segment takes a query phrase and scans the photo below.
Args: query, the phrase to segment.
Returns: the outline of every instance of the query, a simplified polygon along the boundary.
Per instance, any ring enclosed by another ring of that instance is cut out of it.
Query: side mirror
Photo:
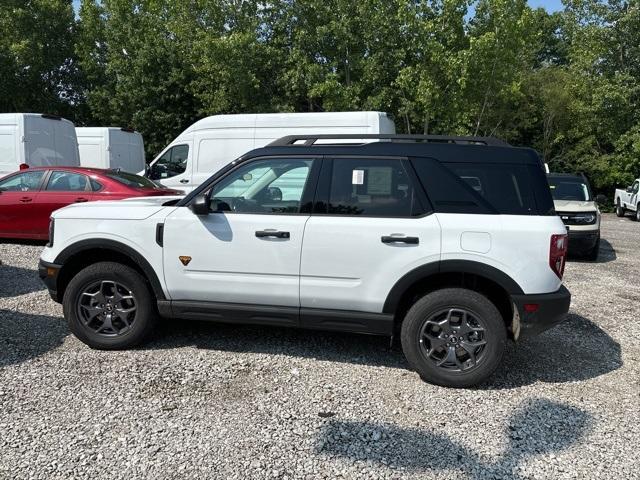
[[[208,215],[210,212],[210,198],[205,195],[198,195],[194,199],[190,205],[190,208],[194,214],[199,215]]]
[[[607,200],[606,196],[602,194],[598,194],[595,199],[596,203],[600,204],[604,204],[608,201]]]
[[[627,194],[628,193],[632,193],[633,189],[632,186],[628,186],[626,189]]]
[[[150,166],[148,163],[145,163],[144,174],[144,176],[148,178],[151,171],[151,167]]]
[[[271,201],[282,201],[282,197],[283,197],[281,189],[278,187],[269,187],[268,190],[268,194]]]

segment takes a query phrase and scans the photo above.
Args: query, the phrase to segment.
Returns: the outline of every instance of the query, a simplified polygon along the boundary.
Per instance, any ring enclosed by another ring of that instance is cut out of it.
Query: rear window
[[[552,195],[555,200],[584,201],[591,201],[593,198],[589,187],[586,181],[576,177],[560,177],[549,175],[548,180]]]
[[[107,177],[117,181],[120,183],[133,188],[152,188],[157,189],[162,188],[152,181],[144,177],[130,173],[126,172],[109,172],[105,174]]]
[[[539,215],[537,195],[532,184],[542,181],[550,201],[550,196],[544,180],[544,174],[539,168],[530,165],[501,163],[497,164],[472,162],[467,163],[449,162],[443,163],[430,159],[414,159],[412,162],[437,213],[451,213],[501,214],[520,215]],[[544,191],[539,195],[544,196]]]

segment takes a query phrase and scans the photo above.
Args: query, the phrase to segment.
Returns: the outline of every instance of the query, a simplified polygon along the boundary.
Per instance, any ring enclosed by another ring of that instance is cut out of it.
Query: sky
[[[544,7],[547,11],[552,12],[562,10],[563,6],[561,0],[528,0],[529,5],[534,8],[540,7]]]
[[[535,8],[539,7],[543,7],[550,12],[561,10],[563,6],[561,0],[528,0],[528,2],[531,6]],[[76,11],[79,9],[80,3],[81,0],[73,0],[73,4]]]

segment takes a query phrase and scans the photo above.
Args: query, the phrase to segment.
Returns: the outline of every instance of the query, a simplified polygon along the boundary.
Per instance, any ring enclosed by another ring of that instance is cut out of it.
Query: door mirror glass
[[[632,186],[628,186],[626,189],[627,194],[628,193],[632,193],[633,189],[633,187]]]

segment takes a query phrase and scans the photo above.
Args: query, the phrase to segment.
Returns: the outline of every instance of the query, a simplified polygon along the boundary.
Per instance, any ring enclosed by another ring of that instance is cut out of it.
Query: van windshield
[[[111,171],[106,173],[106,176],[120,183],[133,188],[149,188],[158,189],[162,187],[147,178],[130,173],[126,172],[121,172]]]
[[[581,201],[592,201],[592,196],[589,187],[583,179],[579,177],[566,177],[548,176],[548,180],[552,195],[554,200]]]

